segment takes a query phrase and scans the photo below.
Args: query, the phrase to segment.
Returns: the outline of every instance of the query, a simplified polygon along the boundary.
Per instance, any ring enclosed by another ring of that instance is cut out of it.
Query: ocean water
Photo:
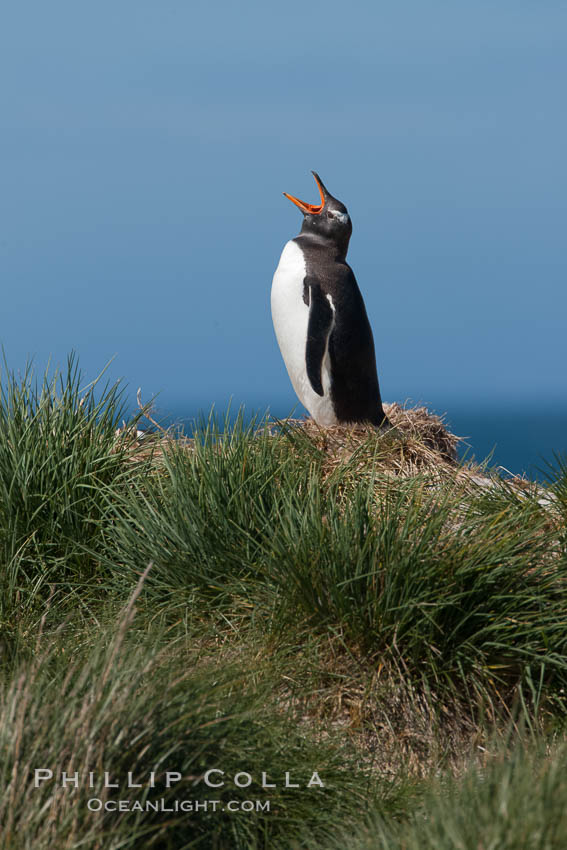
[[[544,480],[550,473],[549,463],[558,466],[553,454],[563,455],[567,461],[567,405],[559,406],[548,403],[536,406],[530,411],[520,410],[513,404],[508,406],[486,403],[473,406],[457,402],[453,404],[449,402],[444,406],[426,405],[433,411],[441,415],[452,432],[463,438],[459,448],[460,456],[469,459],[474,458],[479,462],[490,457],[489,466],[500,467],[513,475],[524,475],[532,479]],[[190,432],[195,418],[201,410],[208,414],[210,404],[178,406],[173,410],[158,409],[156,415],[162,424],[181,423],[186,432]],[[282,403],[271,406],[271,413],[278,418],[284,418],[292,412],[290,407]],[[260,404],[245,406],[245,419],[249,419],[255,414],[262,416],[266,409]],[[300,418],[305,412],[299,404],[292,414]],[[221,422],[226,405],[216,404]],[[237,409],[238,405],[232,405],[233,414]]]
[[[460,455],[481,460],[491,455],[490,465],[502,467],[513,474],[525,475],[529,478],[543,480],[550,472],[549,464],[558,465],[553,455],[561,455],[567,460],[567,407],[544,406],[527,412],[512,409],[488,408],[482,411],[456,405],[448,408],[445,418],[452,432],[466,438],[460,446]]]

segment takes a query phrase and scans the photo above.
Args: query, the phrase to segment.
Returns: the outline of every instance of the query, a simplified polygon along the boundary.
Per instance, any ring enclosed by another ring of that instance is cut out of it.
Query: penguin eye
[[[334,210],[327,211],[327,216],[336,220],[342,224],[346,224],[349,218],[347,213],[344,213]]]

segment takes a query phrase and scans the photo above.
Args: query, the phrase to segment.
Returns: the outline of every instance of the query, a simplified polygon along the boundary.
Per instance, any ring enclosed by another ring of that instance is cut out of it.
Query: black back
[[[377,374],[373,336],[362,296],[353,272],[345,259],[351,231],[350,218],[341,229],[334,226],[337,222],[331,220],[331,227],[321,218],[325,213],[324,209],[320,216],[306,215],[301,234],[293,240],[302,250],[306,264],[306,274],[304,284],[304,299],[309,298],[308,291],[318,285],[323,296],[330,295],[335,309],[333,327],[329,340],[329,353],[331,364],[331,399],[337,419],[341,422],[369,422],[377,426],[387,422],[383,409]],[[346,207],[333,199],[340,208],[346,215]]]

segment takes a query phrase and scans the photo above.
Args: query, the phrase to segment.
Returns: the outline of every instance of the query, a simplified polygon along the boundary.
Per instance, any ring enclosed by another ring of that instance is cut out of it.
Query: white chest
[[[303,299],[304,281],[306,270],[303,252],[295,242],[290,241],[285,246],[273,278],[271,294],[271,306],[273,323],[279,347],[293,387],[300,400],[315,420],[321,424],[333,424],[337,421],[330,398],[330,363],[328,354],[325,355],[322,368],[322,384],[324,393],[322,397],[315,393],[307,376],[306,369],[306,347],[309,316],[309,308]]]

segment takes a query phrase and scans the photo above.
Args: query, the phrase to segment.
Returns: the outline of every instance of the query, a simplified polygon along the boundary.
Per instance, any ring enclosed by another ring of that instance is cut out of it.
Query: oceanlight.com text
[[[92,798],[87,801],[87,806],[90,811],[96,812],[100,811],[124,813],[133,812],[164,812],[173,813],[178,812],[189,813],[230,812],[270,812],[270,800],[232,800],[224,802],[220,800],[166,800],[162,798],[157,800],[133,801],[124,799],[103,801],[99,798]]]

